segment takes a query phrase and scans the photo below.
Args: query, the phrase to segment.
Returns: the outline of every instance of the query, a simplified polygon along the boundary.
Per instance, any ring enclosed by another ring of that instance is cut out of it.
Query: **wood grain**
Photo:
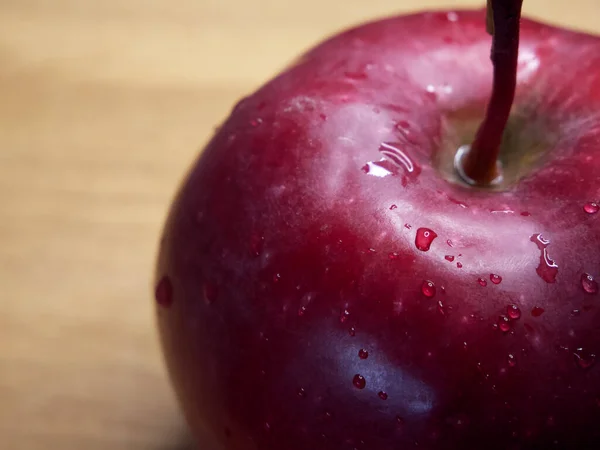
[[[0,4],[0,447],[12,450],[71,449],[183,450],[192,448],[165,375],[154,329],[150,282],[158,236],[171,197],[198,149],[240,96],[250,91],[322,37],[349,25],[383,15],[429,7],[483,6],[482,1],[370,0],[306,0],[295,2],[268,0],[3,0]],[[600,7],[596,0],[525,0],[526,13],[551,22],[594,31]]]

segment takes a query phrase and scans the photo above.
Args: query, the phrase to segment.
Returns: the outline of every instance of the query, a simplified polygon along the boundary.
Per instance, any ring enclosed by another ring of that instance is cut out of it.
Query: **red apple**
[[[600,158],[600,38],[522,20],[516,96],[500,153],[504,180],[488,188],[468,186],[456,174],[453,163],[457,148],[471,142],[484,114],[492,84],[491,39],[485,29],[485,11],[425,12],[373,22],[336,35],[307,53],[289,69],[240,102],[199,157],[172,206],[161,243],[156,274],[159,328],[169,371],[189,423],[197,436],[215,435],[226,450],[575,449],[600,448],[600,350],[600,300],[595,277],[600,276]]]

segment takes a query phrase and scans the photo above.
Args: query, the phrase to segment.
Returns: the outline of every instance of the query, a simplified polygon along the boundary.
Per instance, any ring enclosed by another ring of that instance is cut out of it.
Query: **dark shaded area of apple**
[[[483,10],[416,14],[373,23],[339,34],[303,56],[294,66],[238,105],[199,157],[173,204],[161,244],[156,281],[164,280],[161,296],[158,319],[169,370],[188,420],[197,436],[214,435],[229,450],[545,449],[594,449],[600,440],[600,368],[595,356],[600,350],[600,319],[597,290],[583,288],[582,274],[600,275],[600,215],[587,213],[583,205],[600,197],[600,39],[523,20],[518,92],[503,151],[508,178],[500,191],[472,189],[461,184],[447,167],[458,144],[468,143],[478,115],[483,111],[492,78]],[[426,228],[437,234],[425,252],[415,245],[417,230]],[[424,280],[435,286],[435,293],[422,291]]]

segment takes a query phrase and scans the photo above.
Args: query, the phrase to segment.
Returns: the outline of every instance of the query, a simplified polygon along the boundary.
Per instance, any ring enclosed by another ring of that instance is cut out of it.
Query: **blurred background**
[[[303,51],[329,34],[367,19],[429,7],[482,7],[485,1],[376,0],[0,0],[0,447],[7,450],[62,449],[192,450],[192,445],[167,381],[154,328],[151,279],[158,237],[170,201],[180,181],[201,147],[238,98],[256,88]],[[597,0],[525,0],[525,14],[545,21],[599,33]]]

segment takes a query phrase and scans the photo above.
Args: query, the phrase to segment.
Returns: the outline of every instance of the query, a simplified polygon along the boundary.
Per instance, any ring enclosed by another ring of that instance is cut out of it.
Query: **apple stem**
[[[516,85],[521,11],[523,0],[487,0],[487,30],[493,35],[491,54],[491,58],[493,65],[493,85],[491,97],[487,107],[486,113],[472,144],[461,148],[456,155],[455,164],[457,170],[464,180],[471,185],[490,186],[502,181],[502,170],[499,158],[500,149],[504,132],[508,121],[515,95]]]

